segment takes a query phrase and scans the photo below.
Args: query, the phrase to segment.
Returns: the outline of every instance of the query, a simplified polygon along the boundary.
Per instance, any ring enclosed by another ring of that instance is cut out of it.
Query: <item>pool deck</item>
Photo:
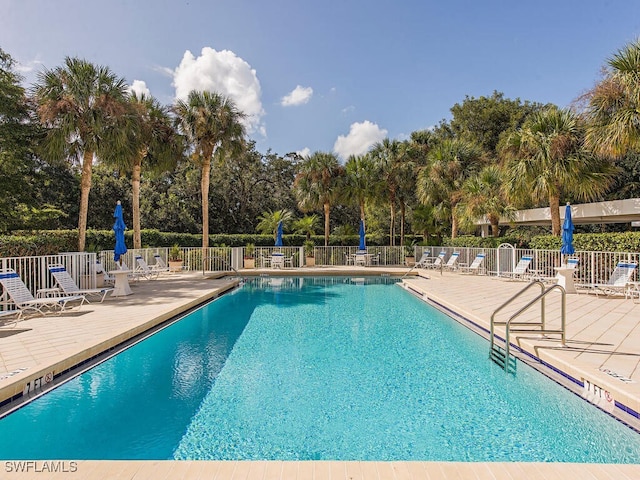
[[[226,278],[208,279],[200,273],[163,274],[158,280],[135,282],[132,286],[133,294],[125,297],[107,297],[103,303],[92,303],[65,315],[28,318],[14,324],[0,323],[0,360],[0,402],[19,394],[29,385],[44,384],[49,377],[84,362],[88,365],[97,354],[111,349],[234,286],[235,280]],[[153,461],[80,461],[73,464],[67,460],[63,462],[27,462],[1,461],[0,469],[7,478],[160,479],[186,478],[191,479],[365,478],[396,479],[426,478],[493,479],[562,479],[579,476],[585,479],[640,479],[640,465],[612,465],[536,463],[378,462],[195,462]],[[596,386],[586,395],[606,408],[612,403],[603,400],[605,391],[617,401],[638,412],[640,407],[640,304],[628,299],[579,294],[567,296],[567,340],[564,348],[553,338],[541,338],[534,334],[523,334],[511,341],[579,381],[584,379]],[[470,321],[482,329],[487,329],[492,311],[527,284],[480,276],[420,270],[421,274],[430,277],[407,277],[406,282],[424,299],[463,317],[462,322]],[[241,272],[246,275],[271,274],[345,274],[354,276],[404,273],[407,269],[366,268],[362,267],[324,268],[315,269],[257,270]],[[560,295],[554,293],[548,296],[546,312],[548,326],[553,326],[559,323]],[[518,307],[517,303],[500,314],[507,316]]]

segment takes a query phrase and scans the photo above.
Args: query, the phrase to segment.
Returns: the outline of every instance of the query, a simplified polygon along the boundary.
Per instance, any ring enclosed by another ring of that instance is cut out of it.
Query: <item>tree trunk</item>
[[[458,225],[458,221],[455,215],[453,213],[452,217],[452,221],[451,238],[453,239],[457,237]]]
[[[395,244],[395,197],[393,197],[390,202],[390,246],[394,246]]]
[[[360,210],[361,220],[364,221],[365,219],[365,205],[364,201],[361,201],[360,204]]]
[[[549,197],[549,201],[551,220],[552,231],[552,235],[559,236],[561,233],[560,216],[559,210],[560,206],[560,199],[559,195],[555,194],[551,194]]]
[[[325,221],[325,247],[329,245],[330,222],[330,204],[328,203],[324,203],[323,207],[324,211]]]
[[[208,199],[210,184],[210,170],[211,166],[210,155],[207,158],[203,159],[202,168],[201,188],[202,200],[202,247],[204,251],[208,248],[209,224],[209,214],[208,210],[209,206],[209,199]],[[205,252],[203,252],[203,259],[204,261]]]
[[[85,151],[83,155],[83,159],[81,179],[81,192],[78,225],[78,251],[83,252],[85,249],[89,196],[92,180],[91,178],[92,174],[93,151]]]
[[[499,235],[499,217],[498,217],[494,215],[487,215],[487,217],[490,223],[491,227],[491,233],[492,237],[498,237]]]
[[[142,248],[141,243],[141,226],[140,203],[141,166],[143,154],[142,152],[139,157],[135,159],[132,171],[132,196],[133,232],[134,230],[133,239],[133,245],[134,249],[138,249]]]
[[[401,218],[400,227],[401,231],[400,236],[400,245],[405,245],[404,239],[405,219],[406,211],[406,207],[404,202],[401,202],[400,209],[401,207]]]

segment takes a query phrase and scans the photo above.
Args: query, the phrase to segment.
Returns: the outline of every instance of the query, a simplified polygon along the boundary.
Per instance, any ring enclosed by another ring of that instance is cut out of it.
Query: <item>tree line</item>
[[[551,233],[560,235],[559,205],[568,202],[640,197],[640,167],[639,152],[640,45],[638,41],[626,45],[609,59],[601,80],[569,108],[505,98],[499,91],[479,98],[468,97],[451,108],[451,121],[442,121],[433,129],[413,132],[408,140],[384,139],[366,153],[340,161],[334,153],[318,151],[305,158],[296,153],[258,152],[243,128],[244,115],[229,98],[217,92],[197,91],[167,107],[151,97],[132,92],[124,80],[107,68],[78,58],[66,58],[62,66],[39,72],[35,85],[25,90],[10,54],[0,51],[0,231],[78,228],[78,250],[85,250],[86,228],[110,229],[115,201],[121,199],[133,237],[134,248],[141,248],[141,228],[202,234],[203,246],[209,244],[208,233],[272,233],[281,219],[287,230],[308,236],[323,232],[326,245],[330,234],[354,235],[361,219],[365,221],[367,234],[389,236],[390,244],[405,243],[405,233],[422,234],[426,240],[475,232],[475,219],[485,216],[495,237],[508,226],[498,223],[520,208],[551,206]]]

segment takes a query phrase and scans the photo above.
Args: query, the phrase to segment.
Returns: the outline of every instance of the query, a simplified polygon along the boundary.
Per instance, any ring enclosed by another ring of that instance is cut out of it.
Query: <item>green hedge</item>
[[[514,245],[518,248],[529,248],[529,242],[523,238],[514,236],[496,237],[460,236],[454,239],[448,238],[443,239],[443,246],[460,247],[489,248],[496,248],[503,243],[508,243]]]
[[[553,250],[560,249],[562,241],[561,237],[549,235],[537,235],[529,239],[517,236],[513,237],[483,237],[462,236],[455,239],[446,239],[442,241],[445,246],[462,247],[495,248],[502,243],[510,243],[519,248],[528,248],[544,250]],[[574,248],[579,251],[636,252],[640,252],[640,232],[624,232],[620,233],[574,234]]]
[[[77,250],[77,230],[59,230],[57,231],[17,232],[13,235],[0,236],[0,257],[48,255]],[[502,243],[510,243],[520,248],[548,249],[552,251],[561,247],[561,238],[548,235],[539,235],[528,239],[519,236],[501,237],[486,237],[462,236],[455,239],[443,239],[443,245],[457,247],[495,248]],[[574,245],[576,250],[597,251],[640,252],[640,232],[625,232],[622,233],[574,234]],[[201,235],[195,234],[161,232],[157,230],[143,230],[141,234],[143,247],[167,247],[177,244],[184,247],[196,247],[201,245]],[[209,236],[209,246],[244,246],[251,243],[257,246],[273,246],[274,242],[273,236],[256,234],[213,234]],[[91,251],[111,250],[114,244],[114,236],[112,230],[88,230],[86,240],[86,250]],[[330,246],[346,245],[351,246],[358,245],[359,239],[358,234],[344,237],[330,236]],[[306,240],[305,235],[284,235],[283,242],[285,246],[302,246]],[[388,237],[367,237],[367,244],[371,246],[389,245]],[[324,246],[324,236],[316,235],[311,237],[315,245]],[[125,233],[126,245],[131,248],[133,243],[131,230]],[[405,241],[410,244],[415,238],[411,236],[407,236]]]
[[[70,251],[77,251],[77,230],[57,230],[53,231],[20,231],[10,235],[0,236],[0,257],[47,255]],[[141,230],[141,241],[143,247],[169,247],[175,244],[185,247],[197,247],[202,245],[202,236],[198,234],[162,232],[157,230]],[[274,239],[272,235],[252,234],[209,234],[209,246],[244,246],[251,243],[257,246],[274,246]],[[85,250],[95,252],[112,249],[115,243],[113,230],[88,230],[86,236]],[[359,244],[359,235],[354,235],[337,237],[332,235],[329,240],[330,246],[353,246]],[[306,235],[286,234],[283,238],[284,246],[302,246],[306,240]],[[388,237],[367,236],[367,245],[388,245]],[[133,231],[125,231],[125,243],[130,249],[133,244]],[[315,235],[310,239],[318,246],[324,245],[324,235]],[[411,243],[415,237],[407,236],[406,241]]]
[[[623,232],[619,233],[578,234],[574,234],[573,241],[574,248],[579,251],[599,251],[622,252],[640,252],[640,232]],[[561,238],[548,235],[540,235],[531,239],[531,247],[537,249],[559,249],[561,246]]]

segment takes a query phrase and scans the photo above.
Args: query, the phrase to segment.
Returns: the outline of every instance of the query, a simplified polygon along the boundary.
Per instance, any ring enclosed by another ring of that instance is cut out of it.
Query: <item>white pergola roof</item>
[[[640,221],[640,198],[634,198],[630,199],[570,205],[573,223],[578,224],[621,223],[626,223]],[[500,224],[533,225],[551,225],[550,207],[533,209],[521,210],[517,211],[513,220],[505,218],[500,219]],[[477,222],[478,225],[488,225],[489,223],[486,216]],[[560,218],[563,219],[565,212],[565,205],[560,206]]]

